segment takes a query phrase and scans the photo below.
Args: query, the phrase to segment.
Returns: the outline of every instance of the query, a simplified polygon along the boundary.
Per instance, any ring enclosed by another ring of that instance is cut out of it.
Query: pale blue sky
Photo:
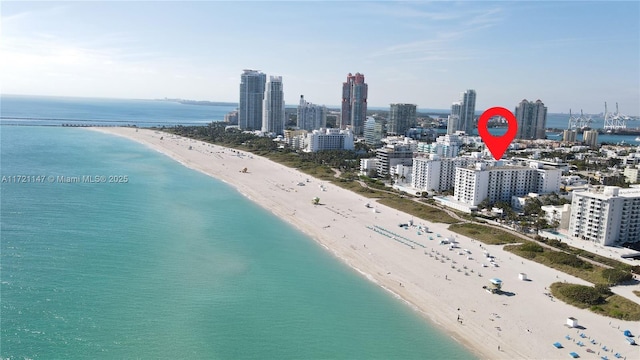
[[[613,104],[619,101],[621,113],[640,115],[640,2],[552,2],[447,2],[349,1],[230,2],[212,1],[190,2],[21,2],[1,1],[0,69],[2,93],[127,98],[178,98],[237,102],[241,69],[260,69],[268,75],[283,75],[286,103],[294,105],[303,93],[307,101],[333,106],[340,103],[341,85],[349,72],[363,72],[369,87],[369,106],[386,106],[394,102],[416,103],[420,108],[448,108],[466,88],[477,90],[477,110],[499,105],[512,109],[523,99],[544,101],[550,112],[584,111],[591,113],[603,112],[604,101]]]

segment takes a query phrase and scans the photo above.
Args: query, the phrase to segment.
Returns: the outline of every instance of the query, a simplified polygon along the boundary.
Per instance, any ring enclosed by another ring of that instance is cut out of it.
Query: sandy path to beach
[[[483,358],[500,359],[529,358],[542,359],[569,358],[569,352],[575,351],[584,359],[599,359],[604,355],[613,360],[615,352],[629,359],[640,358],[640,347],[629,345],[622,335],[623,330],[630,329],[634,334],[640,332],[640,323],[615,320],[567,305],[546,295],[549,285],[556,281],[587,284],[583,281],[503,251],[501,246],[486,245],[448,231],[446,225],[414,219],[415,225],[427,226],[431,232],[418,231],[417,227],[399,228],[398,223],[408,223],[412,217],[349,191],[260,157],[247,153],[151,130],[130,128],[94,128],[102,132],[126,137],[165,154],[186,166],[224,181],[252,200],[303,231],[344,262],[407,303],[423,316]],[[511,295],[490,294],[482,288],[494,277],[502,279],[504,291]],[[445,245],[438,245],[438,241],[444,237],[457,239],[460,249],[451,250]],[[564,325],[568,317],[576,317],[583,329],[569,329]],[[494,257],[498,267],[491,266],[482,251],[487,251]],[[531,282],[518,280],[518,273],[526,273]],[[320,205],[312,205],[312,198],[320,197]],[[559,341],[565,348],[557,349],[552,345]]]

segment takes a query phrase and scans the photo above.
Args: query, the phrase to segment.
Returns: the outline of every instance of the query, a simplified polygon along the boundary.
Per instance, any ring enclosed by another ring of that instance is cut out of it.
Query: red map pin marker
[[[498,160],[501,158],[516,135],[518,126],[517,121],[513,113],[508,109],[501,107],[492,107],[483,112],[478,121],[478,133],[495,159]],[[508,123],[507,132],[502,136],[494,136],[490,134],[487,128],[488,120],[495,116],[500,116],[506,119]]]

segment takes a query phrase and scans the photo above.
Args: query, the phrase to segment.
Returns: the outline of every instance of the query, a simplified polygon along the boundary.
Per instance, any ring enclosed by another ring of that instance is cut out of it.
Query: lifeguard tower
[[[501,291],[502,284],[502,280],[501,280],[497,278],[492,278],[489,280],[490,284],[489,286],[484,287],[485,289],[493,294],[497,293]]]

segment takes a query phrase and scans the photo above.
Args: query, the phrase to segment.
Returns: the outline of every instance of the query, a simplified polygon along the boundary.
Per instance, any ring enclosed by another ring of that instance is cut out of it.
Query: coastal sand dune
[[[303,231],[344,262],[415,309],[416,313],[431,321],[482,358],[501,359],[567,359],[572,351],[587,359],[599,359],[604,355],[613,360],[616,353],[630,359],[640,358],[638,347],[630,346],[621,333],[627,328],[638,334],[640,324],[607,318],[563,303],[548,296],[548,286],[557,281],[588,284],[581,280],[503,251],[501,246],[486,245],[448,231],[446,224],[431,223],[413,218],[414,224],[426,227],[432,232],[419,231],[417,227],[402,228],[397,225],[412,220],[411,216],[264,158],[247,153],[148,129],[122,128],[94,128],[105,133],[122,136],[146,145],[189,167],[224,181],[252,200]],[[503,279],[503,295],[491,294],[482,288],[494,277]],[[451,250],[445,245],[438,245],[439,240],[446,237],[458,240],[460,248]],[[568,317],[577,318],[582,329],[569,328],[564,325]],[[485,256],[484,250],[494,256],[497,267],[491,266]],[[530,281],[519,280],[518,273],[526,273]],[[559,341],[564,347],[559,350],[552,345]],[[312,204],[313,197],[321,199],[317,205]]]

